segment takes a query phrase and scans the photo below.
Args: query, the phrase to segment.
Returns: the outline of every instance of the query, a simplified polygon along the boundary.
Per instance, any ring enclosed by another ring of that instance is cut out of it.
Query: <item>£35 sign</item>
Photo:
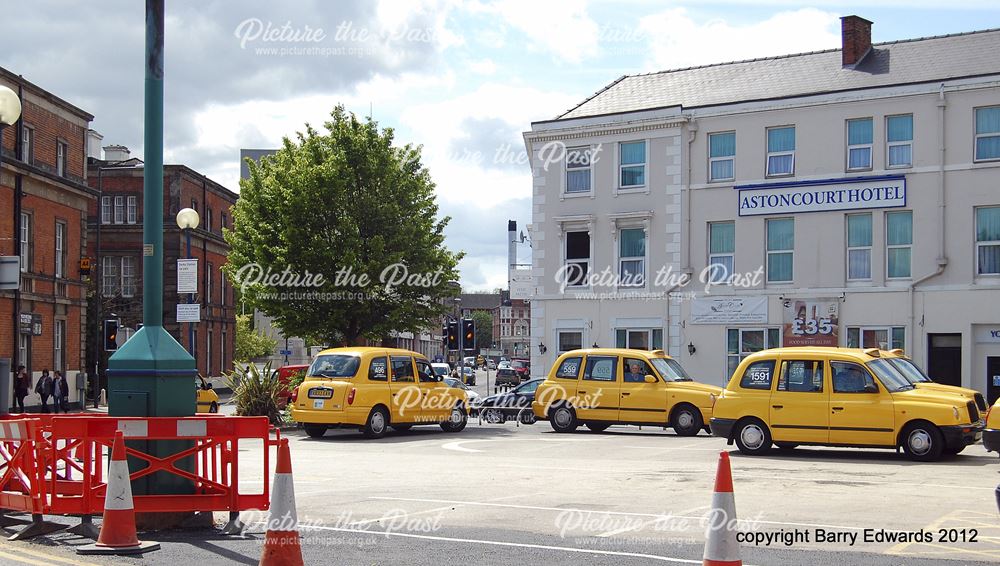
[[[839,299],[784,299],[783,304],[783,346],[838,346],[839,308]]]

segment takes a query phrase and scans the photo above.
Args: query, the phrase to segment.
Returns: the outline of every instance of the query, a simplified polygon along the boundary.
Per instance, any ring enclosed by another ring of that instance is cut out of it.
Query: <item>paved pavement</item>
[[[355,430],[331,430],[323,439],[311,439],[298,431],[290,431],[298,515],[302,528],[306,564],[490,564],[535,563],[585,565],[610,564],[700,564],[704,538],[703,518],[710,502],[718,451],[731,449],[722,440],[704,435],[686,438],[655,428],[613,427],[602,433],[555,434],[545,422],[531,426],[470,424],[461,434],[446,434],[437,427],[420,427],[375,441],[363,439]],[[997,456],[986,453],[981,445],[934,464],[916,464],[891,451],[820,448],[802,448],[753,458],[731,453],[740,532],[772,541],[770,545],[741,544],[745,564],[891,565],[1000,563],[1000,523],[993,491],[999,481]],[[67,535],[54,535],[34,542],[0,543],[0,564],[172,564],[185,562],[255,564],[259,558],[263,513],[245,513],[250,528],[245,536],[236,538],[202,532],[149,535],[164,547],[142,559],[76,557],[70,547],[87,542]],[[864,541],[864,537],[889,536],[927,531],[932,539],[921,542]],[[259,449],[248,445],[239,456],[259,459]]]

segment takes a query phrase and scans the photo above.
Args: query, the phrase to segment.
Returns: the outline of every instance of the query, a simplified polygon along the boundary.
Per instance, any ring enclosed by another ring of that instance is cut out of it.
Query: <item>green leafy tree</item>
[[[338,105],[321,133],[308,125],[292,140],[285,137],[282,149],[256,163],[249,161],[250,178],[241,182],[241,194],[233,212],[233,228],[224,232],[231,249],[225,272],[243,290],[243,299],[268,315],[289,335],[307,336],[321,343],[352,345],[368,340],[385,340],[393,330],[416,332],[437,324],[458,290],[448,283],[458,278],[456,266],[462,255],[444,248],[444,230],[449,218],[439,219],[430,173],[422,166],[419,146],[395,146],[392,128],[381,129],[371,118],[361,120]]]
[[[474,321],[476,332],[476,347],[477,353],[481,349],[488,349],[492,347],[493,341],[493,318],[491,313],[486,311],[474,311],[471,316]]]
[[[245,362],[257,358],[262,358],[272,355],[277,344],[275,339],[253,329],[251,315],[236,315],[236,339],[234,359],[237,362]]]

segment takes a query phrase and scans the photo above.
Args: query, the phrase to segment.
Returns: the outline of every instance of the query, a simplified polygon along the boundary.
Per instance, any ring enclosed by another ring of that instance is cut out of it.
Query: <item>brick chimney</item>
[[[858,64],[871,49],[871,26],[873,22],[855,15],[841,17],[842,25],[842,66],[852,68]]]

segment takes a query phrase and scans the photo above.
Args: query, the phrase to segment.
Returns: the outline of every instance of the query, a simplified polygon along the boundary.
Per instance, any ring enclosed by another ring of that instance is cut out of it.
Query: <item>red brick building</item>
[[[60,370],[68,377],[72,403],[78,400],[76,385],[77,374],[84,371],[86,308],[89,283],[80,273],[80,260],[87,245],[87,210],[97,202],[95,193],[87,184],[86,151],[87,134],[92,115],[4,68],[0,68],[0,83],[17,92],[23,106],[19,123],[4,129],[2,136],[2,167],[0,171],[0,255],[21,257],[21,282],[19,291],[0,291],[0,358],[11,358],[13,368],[22,363],[30,370],[36,382],[43,369]],[[26,400],[29,405],[38,403],[37,394]]]
[[[201,304],[201,322],[194,324],[194,353],[199,373],[206,376],[217,376],[232,369],[235,340],[235,308],[233,288],[227,283],[221,269],[230,250],[222,236],[222,229],[231,227],[231,209],[239,195],[184,165],[164,165],[164,276],[163,325],[188,351],[192,351],[187,323],[176,323],[176,304],[188,302],[188,296],[177,294],[177,259],[187,257],[186,238],[174,220],[178,211],[189,206],[200,214],[200,226],[191,233],[191,256],[198,259],[198,293],[193,302]],[[129,157],[127,148],[120,146],[106,146],[104,160],[91,156],[89,184],[99,195],[92,203],[88,220],[91,246],[89,254],[94,260],[94,270],[98,293],[97,319],[118,318],[121,322],[120,341],[127,339],[142,321],[142,300],[143,162]],[[106,367],[106,354],[102,354],[101,367]],[[93,340],[100,340],[99,331]]]

